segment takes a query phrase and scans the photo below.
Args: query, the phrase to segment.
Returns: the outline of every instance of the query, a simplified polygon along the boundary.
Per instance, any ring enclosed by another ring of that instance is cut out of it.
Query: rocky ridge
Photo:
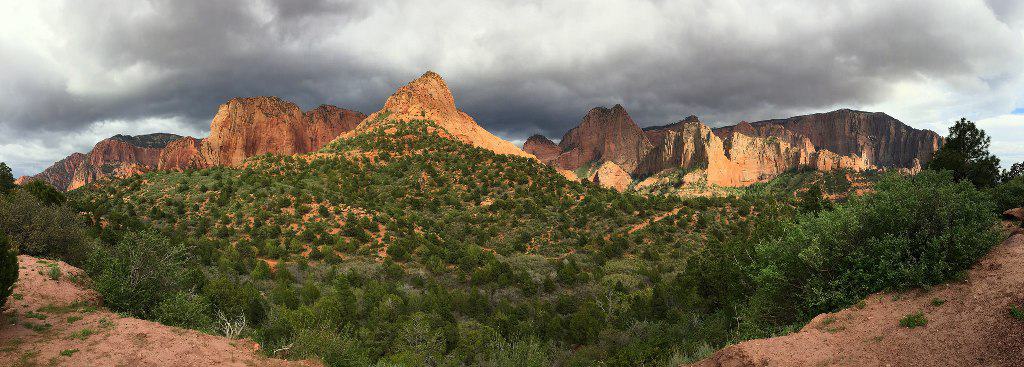
[[[693,115],[673,124],[640,129],[619,104],[611,109],[595,108],[590,111],[576,128],[571,129],[557,146],[543,136],[535,135],[524,144],[524,150],[537,155],[541,161],[561,169],[573,170],[587,166],[598,166],[603,162],[614,162],[635,179],[641,179],[678,169],[695,171],[685,176],[686,183],[704,182],[720,186],[743,186],[770,179],[784,172],[803,168],[825,171],[848,169],[857,171],[875,168],[917,171],[942,144],[942,138],[934,132],[914,129],[885,114],[846,110],[751,123],[743,122],[736,125],[712,129]]]
[[[417,79],[403,86],[389,97],[381,110],[372,114],[354,130],[354,134],[374,126],[375,121],[384,120],[432,120],[455,138],[466,143],[502,154],[528,157],[532,156],[509,142],[497,137],[478,125],[470,116],[457,108],[452,94],[444,80],[436,72],[428,71]]]
[[[304,113],[296,104],[275,97],[233,98],[220,107],[211,124],[211,135],[203,139],[161,133],[135,136],[119,135],[99,141],[89,153],[75,153],[51,166],[38,175],[19,178],[20,183],[35,179],[46,181],[61,190],[72,190],[94,181],[110,177],[125,177],[153,170],[179,170],[206,168],[219,165],[238,166],[248,157],[267,153],[282,154],[299,154],[315,151],[341,134],[355,128],[366,116],[359,112],[328,105],[322,105]]]

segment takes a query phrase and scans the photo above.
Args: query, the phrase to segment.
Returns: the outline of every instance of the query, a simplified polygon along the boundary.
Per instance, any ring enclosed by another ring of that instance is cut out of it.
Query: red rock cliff
[[[936,132],[911,128],[898,120],[884,113],[858,111],[847,109],[781,119],[761,121],[750,124],[744,134],[760,136],[773,136],[792,141],[794,136],[805,137],[819,150],[827,150],[842,156],[850,156],[855,155],[864,159],[866,164],[876,167],[897,168],[912,168],[915,164],[915,159],[922,164],[927,163],[942,144],[942,139]],[[726,127],[715,130],[725,132],[736,129],[736,127]]]
[[[420,77],[400,88],[388,98],[381,110],[370,115],[356,130],[369,129],[377,119],[385,117],[389,120],[432,120],[454,137],[466,143],[502,154],[533,157],[511,143],[496,136],[481,127],[467,114],[457,108],[452,94],[444,80],[436,73],[429,71]]]
[[[87,154],[76,153],[55,164],[40,174],[27,179],[42,179],[62,190],[70,190],[107,177],[124,177],[152,170],[180,170],[204,168],[217,165],[239,166],[245,158],[266,153],[285,154],[299,154],[315,151],[345,132],[351,130],[367,116],[362,113],[329,105],[323,105],[303,113],[296,104],[273,97],[234,98],[221,106],[211,125],[211,137],[199,139],[168,134],[154,134],[135,136],[118,135],[100,142]]]
[[[616,105],[610,109],[602,107],[593,108],[584,117],[580,124],[566,133],[558,145],[563,151],[555,161],[559,168],[573,170],[588,164],[608,161],[616,163],[622,169],[632,174],[636,171],[640,162],[654,147],[650,140],[631,118],[621,105]]]

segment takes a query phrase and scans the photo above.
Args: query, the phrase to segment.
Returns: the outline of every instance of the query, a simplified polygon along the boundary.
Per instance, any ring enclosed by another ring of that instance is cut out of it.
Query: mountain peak
[[[383,108],[364,120],[356,130],[359,131],[371,128],[375,122],[381,119],[410,121],[417,120],[431,120],[440,126],[458,140],[502,154],[522,156],[531,156],[511,143],[495,136],[481,127],[468,115],[457,108],[452,94],[442,77],[434,72],[428,71],[417,79],[401,87],[387,99]]]

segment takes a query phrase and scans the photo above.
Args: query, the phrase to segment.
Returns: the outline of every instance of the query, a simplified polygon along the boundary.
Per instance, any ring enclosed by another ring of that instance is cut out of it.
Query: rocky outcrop
[[[561,153],[561,148],[549,139],[541,135],[533,135],[526,140],[523,146],[523,151],[530,154],[534,155],[537,159],[546,164],[551,164]]]
[[[366,116],[358,112],[343,109],[333,106],[322,106],[305,113],[295,104],[276,97],[254,97],[250,98],[235,98],[222,105],[213,119],[210,136],[200,141],[199,154],[207,166],[225,165],[238,166],[248,157],[268,153],[288,155],[306,153],[318,149],[341,134],[353,128]]]
[[[101,141],[85,156],[83,161],[74,171],[66,190],[71,190],[85,185],[90,182],[109,177],[126,177],[143,172],[156,169],[157,167],[161,150],[170,142],[181,137],[177,135],[159,133],[138,136],[118,135]]]
[[[181,171],[191,169],[198,169],[207,167],[206,159],[200,154],[202,140],[189,136],[174,141],[168,144],[160,153],[158,161],[157,169],[162,170],[170,170]]]
[[[22,180],[40,179],[50,183],[60,190],[70,190],[107,177],[125,177],[153,170],[179,170],[197,169],[220,165],[238,166],[248,157],[267,153],[284,154],[300,154],[314,151],[358,125],[366,116],[359,112],[328,105],[322,105],[304,113],[296,104],[275,97],[234,98],[220,107],[211,124],[211,136],[203,139],[160,133],[134,136],[118,135],[101,141],[88,154],[75,153],[37,175]]]
[[[909,168],[914,166],[916,160],[921,164],[927,163],[942,144],[942,139],[936,132],[915,129],[884,113],[841,109],[835,111],[781,119],[761,121],[744,126],[715,129],[724,133],[739,129],[747,129],[744,133],[751,136],[776,137],[791,141],[795,138],[807,137],[818,150],[828,150],[840,156],[854,156],[861,157],[867,166],[882,168]]]
[[[20,185],[32,180],[41,180],[50,184],[59,190],[66,191],[70,185],[75,173],[78,168],[86,159],[86,154],[76,152],[61,160],[56,162],[38,174],[33,176],[24,176],[18,180]]]
[[[381,110],[372,114],[357,127],[355,133],[372,128],[377,121],[385,120],[429,120],[434,122],[460,141],[501,154],[529,157],[533,157],[511,143],[496,136],[481,127],[468,115],[455,106],[454,98],[441,76],[429,70],[419,78],[400,88],[388,98]]]
[[[826,171],[842,169],[897,168],[907,172],[917,172],[941,143],[941,137],[930,131],[913,129],[884,114],[842,110],[828,113],[752,123],[742,122],[733,126],[712,129],[693,116],[672,124],[639,129],[620,105],[611,109],[597,108],[590,111],[579,126],[569,131],[558,146],[561,150],[556,153],[551,142],[541,136],[533,136],[524,146],[542,161],[563,169],[574,169],[614,162],[634,178],[641,179],[670,170],[683,169],[691,172],[683,175],[685,180],[723,186],[741,186],[770,179],[789,170],[805,168]]]
[[[616,105],[610,109],[602,107],[593,108],[584,117],[579,125],[566,133],[558,145],[562,152],[555,160],[558,167],[567,170],[574,170],[589,164],[599,162],[614,162],[624,170],[631,173],[636,172],[641,160],[655,147],[644,133],[636,124],[621,105]]]
[[[601,186],[622,192],[626,190],[633,181],[631,176],[624,170],[615,163],[610,161],[605,161],[587,179]]]

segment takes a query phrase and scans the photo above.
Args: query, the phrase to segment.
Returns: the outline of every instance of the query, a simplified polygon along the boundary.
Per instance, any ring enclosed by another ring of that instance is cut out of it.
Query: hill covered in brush
[[[158,171],[89,185],[69,193],[70,204],[46,210],[82,214],[89,238],[46,247],[29,235],[16,238],[30,254],[68,258],[86,270],[109,308],[160,322],[219,334],[252,337],[268,355],[320,359],[333,366],[399,365],[592,366],[677,365],[708,354],[727,343],[794,330],[817,314],[849,306],[873,291],[944,283],[968,267],[996,241],[991,200],[967,183],[955,183],[948,174],[928,172],[915,176],[883,175],[871,191],[834,205],[812,195],[779,195],[776,188],[800,186],[801,178],[725,197],[690,199],[607,189],[593,183],[568,180],[561,172],[499,141],[457,108],[440,78],[430,72],[392,95],[383,109],[319,150],[303,155],[258,155],[234,165],[182,171]],[[43,221],[55,215],[15,216],[4,213],[49,213],[22,192],[0,206],[5,228],[34,228],[16,221]],[[844,188],[841,180],[812,178],[816,183]]]

